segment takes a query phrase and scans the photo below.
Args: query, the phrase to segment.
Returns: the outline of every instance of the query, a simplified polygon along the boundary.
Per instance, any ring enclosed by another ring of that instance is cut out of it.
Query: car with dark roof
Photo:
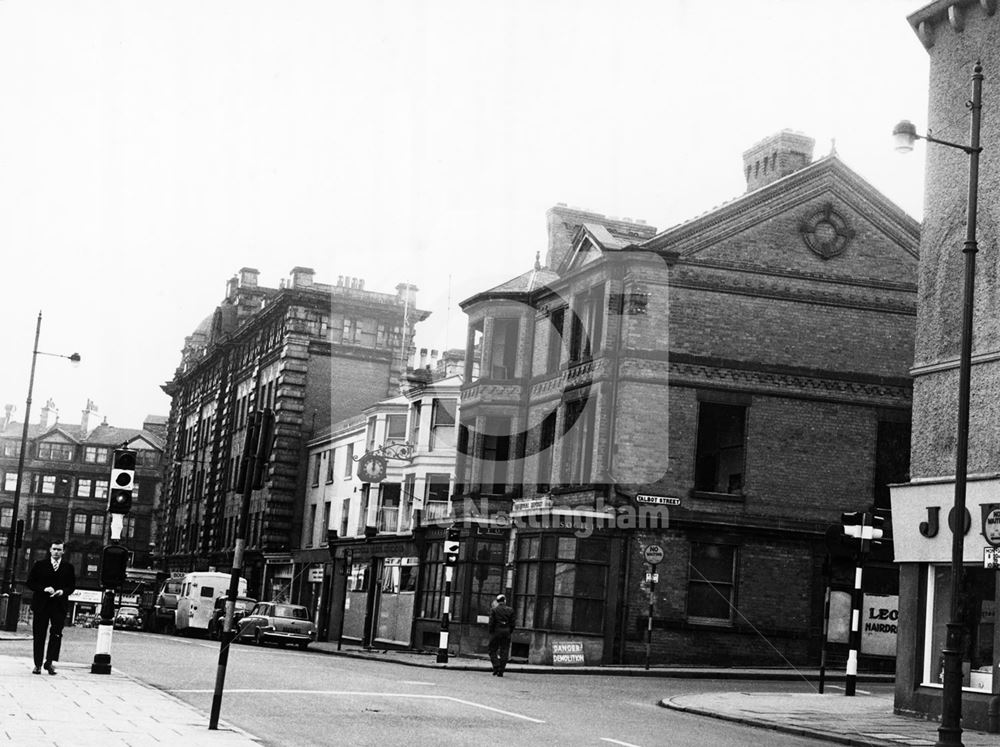
[[[266,643],[276,643],[282,646],[290,643],[305,649],[312,642],[316,640],[317,634],[316,626],[310,618],[307,608],[303,606],[276,602],[263,602],[257,604],[250,615],[245,616],[240,622],[236,635],[236,641],[254,642],[262,647]]]

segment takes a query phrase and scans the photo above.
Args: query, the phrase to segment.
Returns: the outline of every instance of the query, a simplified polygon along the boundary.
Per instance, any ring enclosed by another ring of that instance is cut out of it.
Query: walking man
[[[503,677],[508,658],[511,641],[511,634],[514,629],[514,610],[506,604],[505,594],[498,594],[494,602],[489,617],[488,631],[490,636],[489,651],[494,676]]]
[[[34,674],[40,674],[43,666],[43,652],[45,653],[44,668],[51,675],[57,674],[52,662],[58,661],[68,599],[75,589],[75,572],[73,566],[63,559],[64,545],[61,540],[53,540],[49,549],[50,558],[36,562],[32,567],[26,585],[34,592],[31,604],[33,614]],[[47,652],[45,646],[47,632],[49,636]]]

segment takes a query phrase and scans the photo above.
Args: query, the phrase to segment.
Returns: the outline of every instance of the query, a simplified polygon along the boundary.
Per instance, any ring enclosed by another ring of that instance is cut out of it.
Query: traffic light
[[[456,528],[449,528],[446,533],[446,537],[443,550],[444,558],[444,562],[446,566],[457,566],[460,544],[459,540],[460,536],[460,530]]]
[[[137,451],[129,449],[122,448],[113,450],[112,463],[108,509],[108,513],[128,514],[132,504],[132,495],[135,483],[135,474]]]
[[[864,514],[861,512],[846,512],[842,514],[842,522],[844,530],[844,534],[849,537],[860,539],[862,535],[862,526],[864,522]]]
[[[118,545],[110,545],[103,548],[100,574],[101,584],[104,589],[114,589],[123,585],[126,580],[130,553],[125,547]]]
[[[884,523],[884,518],[876,515],[871,515],[871,538],[873,543],[879,543],[884,535],[884,531],[883,527]]]

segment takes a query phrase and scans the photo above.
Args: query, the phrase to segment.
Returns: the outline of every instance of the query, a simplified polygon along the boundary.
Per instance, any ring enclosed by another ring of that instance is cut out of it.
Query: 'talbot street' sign
[[[637,503],[656,505],[680,506],[681,500],[679,497],[651,495],[647,494],[637,494],[635,498]]]

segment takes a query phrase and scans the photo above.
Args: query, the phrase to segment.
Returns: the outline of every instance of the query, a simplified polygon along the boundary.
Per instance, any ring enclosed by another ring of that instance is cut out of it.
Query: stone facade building
[[[825,532],[846,510],[888,510],[887,483],[906,477],[919,225],[832,154],[812,161],[812,139],[786,130],[752,146],[743,156],[747,193],[688,222],[659,232],[645,224],[560,206],[549,211],[549,246],[544,265],[462,302],[469,330],[454,503],[465,532],[456,583],[461,584],[480,545],[501,529],[506,539],[505,583],[517,615],[513,654],[543,664],[576,650],[590,663],[642,661],[652,601],[652,659],[661,663],[783,665],[788,661],[818,663],[823,616]],[[476,610],[461,605],[453,612],[456,650],[479,651],[483,626]],[[885,557],[870,582],[894,592],[895,571]],[[654,569],[644,558],[654,544],[664,555]],[[653,570],[659,574],[654,589],[645,579]]]
[[[918,314],[912,374],[914,378],[912,462],[909,482],[893,488],[892,504],[896,535],[896,559],[900,566],[900,611],[895,705],[898,711],[941,717],[942,655],[951,601],[952,508],[954,504],[959,390],[959,352],[964,300],[964,247],[970,170],[969,156],[958,148],[926,144],[925,212],[920,247]],[[984,548],[1000,544],[1000,362],[1000,283],[997,276],[1000,215],[1000,166],[995,145],[1000,141],[1000,99],[996,94],[1000,71],[1000,18],[995,1],[939,0],[912,14],[908,19],[930,58],[928,129],[938,139],[969,145],[973,66],[980,61],[984,73],[977,227],[978,250],[973,319],[966,528],[963,543],[964,574],[958,600],[963,626],[963,727],[986,730],[1000,690],[1000,628],[995,623],[1000,577],[995,570],[984,569]]]
[[[416,287],[400,283],[395,294],[367,291],[362,280],[342,277],[335,285],[316,283],[312,268],[295,267],[276,289],[259,285],[256,269],[244,268],[227,283],[224,301],[186,340],[180,365],[164,389],[172,398],[167,445],[171,466],[159,515],[163,561],[168,569],[181,571],[230,568],[241,500],[235,488],[249,414],[264,407],[274,410],[276,422],[264,488],[252,494],[245,568],[252,595],[267,594],[274,579],[284,578],[292,569],[291,549],[298,547],[306,482],[306,441],[327,424],[341,420],[396,391],[410,356],[415,324],[429,314],[416,308]]]
[[[108,542],[107,512],[112,450],[124,445],[138,452],[133,505],[122,532],[122,544],[132,552],[131,566],[146,568],[152,563],[152,515],[161,493],[164,436],[161,417],[150,416],[141,429],[118,428],[99,421],[97,409],[89,400],[79,423],[60,422],[51,399],[41,410],[39,424],[29,424],[18,517],[24,520],[23,545],[15,553],[15,580],[22,584],[32,563],[47,556],[51,540],[64,540],[66,556],[76,569],[78,591],[71,597],[70,620],[80,613],[95,613],[100,596],[99,567],[102,549]],[[12,421],[12,407],[8,405],[5,416],[0,422],[0,568],[6,563],[8,534],[13,518],[13,503],[24,424]]]

